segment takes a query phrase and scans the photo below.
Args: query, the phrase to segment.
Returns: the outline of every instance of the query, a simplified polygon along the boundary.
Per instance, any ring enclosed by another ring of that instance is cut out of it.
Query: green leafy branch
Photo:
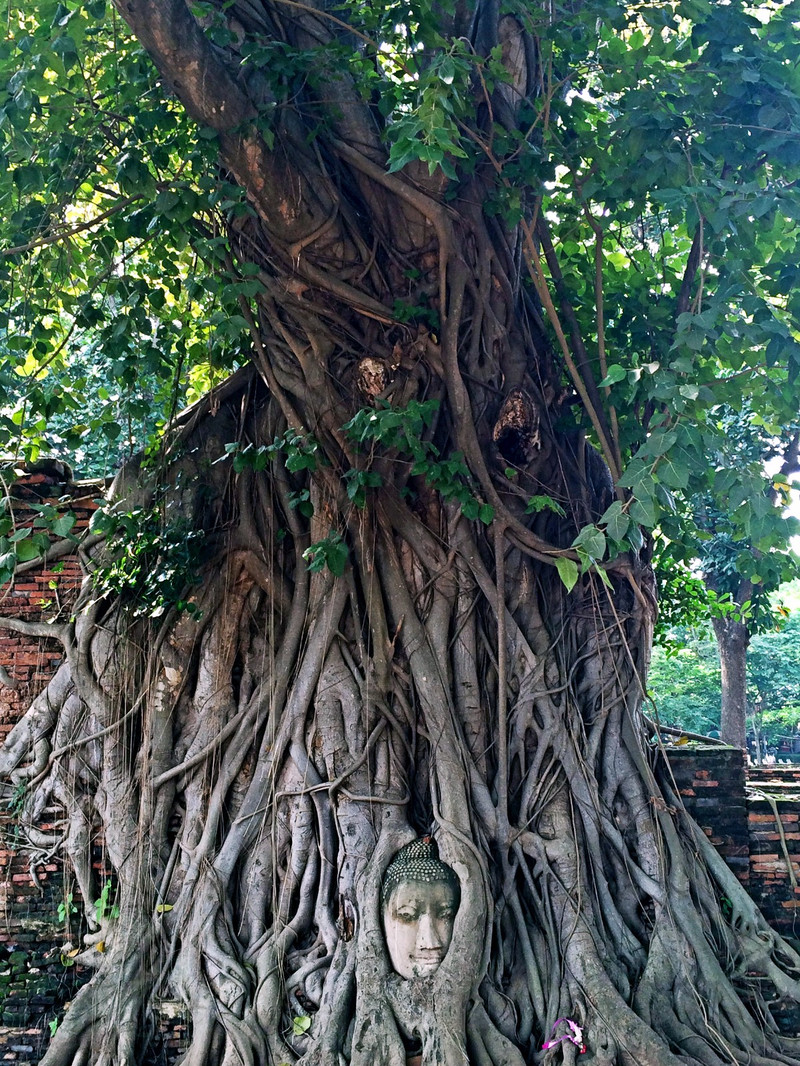
[[[341,535],[335,531],[331,531],[325,538],[309,546],[303,553],[303,557],[310,572],[318,572],[326,568],[339,578],[344,574],[348,558],[348,548]]]
[[[568,592],[574,587],[580,575],[593,568],[605,585],[610,586],[610,580],[605,570],[600,564],[630,550],[639,550],[643,543],[641,531],[627,511],[628,505],[616,499],[606,510],[596,523],[588,524],[580,530],[570,546],[577,559],[567,555],[556,556],[555,564],[560,577]],[[534,514],[549,511],[565,518],[564,508],[554,499],[547,495],[535,495],[529,499],[525,514]]]
[[[570,546],[578,559],[565,555],[556,558],[555,564],[562,581],[569,593],[575,585],[579,576],[591,570],[595,572],[606,586],[610,587],[611,581],[603,564],[628,551],[639,551],[644,543],[640,528],[628,512],[628,504],[615,499],[597,521],[582,527]],[[534,497],[529,504],[528,511],[544,509],[545,503],[533,507],[534,501],[543,500],[552,509],[563,515],[563,509],[548,497]]]
[[[290,472],[298,472],[304,470],[315,471],[320,461],[318,454],[319,448],[317,441],[309,434],[298,434],[294,429],[288,429],[283,435],[275,437],[271,444],[256,446],[251,443],[244,445],[238,441],[225,444],[225,455],[216,462],[232,457],[234,471],[238,473],[248,469],[259,471],[263,470],[279,455],[284,455],[286,468]]]
[[[58,903],[57,910],[58,922],[65,923],[70,915],[76,913],[78,909],[73,900],[73,893],[66,893],[65,899]]]
[[[362,409],[342,428],[351,439],[361,446],[378,444],[411,462],[411,475],[420,477],[446,500],[457,500],[466,518],[490,524],[495,510],[474,494],[468,469],[461,453],[456,453],[443,460],[437,447],[426,435],[431,426],[440,402],[436,400],[411,401],[402,409],[386,404]],[[340,533],[332,530],[326,537],[309,546],[302,554],[309,570],[316,573],[327,567],[335,576],[343,576],[349,556],[347,546]],[[359,508],[365,507],[367,490],[381,486],[383,480],[377,471],[352,468],[343,474],[347,497]],[[291,503],[307,515],[311,506],[308,490],[304,489],[292,494]],[[294,458],[294,464],[308,463],[305,468],[314,469],[311,460],[316,458],[314,449]],[[254,449],[248,454],[254,456],[275,447],[271,445],[264,449]]]
[[[401,408],[385,404],[360,410],[342,429],[359,445],[378,444],[411,461],[411,475],[420,477],[446,500],[454,500],[458,502],[465,517],[471,520],[479,520],[488,526],[494,518],[494,508],[481,500],[474,492],[470,472],[460,451],[443,458],[438,448],[427,435],[439,406],[439,400],[417,401],[413,400]]]
[[[463,147],[458,121],[465,113],[470,103],[469,84],[474,63],[461,53],[462,42],[455,42],[450,50],[435,57],[415,81],[416,97],[413,105],[393,115],[393,121],[389,128],[391,139],[389,158],[389,173],[398,171],[414,159],[427,163],[430,175],[438,166],[448,178],[458,179],[451,157],[466,159],[467,153]]]
[[[353,468],[347,471],[342,477],[345,482],[347,496],[360,510],[366,506],[366,489],[379,487],[382,483],[382,478],[377,472],[369,470],[362,470]]]
[[[27,509],[37,512],[37,516],[31,524],[17,528],[11,508],[11,502],[6,496],[0,499],[0,586],[12,580],[18,564],[27,562],[43,557],[51,546],[51,538],[71,538],[71,531],[76,521],[75,514],[50,504],[26,504]]]
[[[120,912],[117,902],[112,902],[115,893],[110,877],[105,882],[97,899],[94,904],[96,920],[99,926],[106,918],[113,919],[118,919]]]
[[[187,519],[178,519],[165,525],[159,508],[136,508],[124,513],[101,508],[92,517],[91,531],[105,535],[112,554],[110,561],[98,568],[93,575],[94,587],[101,596],[129,594],[136,600],[132,611],[136,617],[160,617],[170,608],[196,615],[199,609],[187,598],[187,588],[201,583],[200,569],[204,556],[205,531],[192,528]]]

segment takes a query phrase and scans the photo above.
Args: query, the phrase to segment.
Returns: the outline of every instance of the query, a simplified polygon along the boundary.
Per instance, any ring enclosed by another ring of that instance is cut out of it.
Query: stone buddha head
[[[455,917],[460,901],[460,885],[456,872],[439,858],[438,846],[431,836],[425,836],[411,842],[397,853],[385,873],[382,889],[382,912],[384,932],[392,966],[399,975],[407,979],[429,976],[435,972],[446,955],[451,941]]]

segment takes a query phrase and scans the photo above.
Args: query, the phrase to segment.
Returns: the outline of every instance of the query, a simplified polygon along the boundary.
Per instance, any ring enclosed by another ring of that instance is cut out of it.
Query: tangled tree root
[[[493,543],[451,506],[438,517],[447,534],[439,542],[402,499],[355,514],[349,526],[352,565],[343,576],[306,570],[301,555],[320,530],[305,530],[287,500],[293,481],[281,465],[233,476],[229,462],[194,468],[185,457],[161,506],[165,519],[205,531],[210,549],[186,609],[151,620],[136,616],[131,597],[97,594],[105,567],[118,549],[112,538],[92,554],[75,622],[58,630],[68,660],[10,735],[0,756],[6,777],[29,786],[21,822],[35,845],[37,817],[55,804],[63,810],[63,846],[81,886],[89,927],[83,958],[98,964],[61,1024],[43,1062],[51,1066],[143,1063],[159,997],[178,997],[192,1021],[184,1066],[296,1062],[317,1066],[402,1066],[417,1051],[425,1063],[509,1066],[578,1056],[570,1039],[540,1051],[558,1019],[571,1018],[584,1032],[587,1063],[650,1066],[797,1063],[800,1044],[779,1035],[761,993],[765,979],[783,996],[797,998],[800,957],[773,932],[675,796],[656,782],[638,718],[650,618],[647,601],[622,574],[608,590],[588,574],[572,595],[498,532]],[[381,928],[379,883],[391,857],[410,837],[432,828],[462,884],[462,900],[449,953],[434,976],[408,983],[391,971]],[[99,831],[114,869],[119,913],[96,928],[89,847]],[[226,410],[202,429],[202,454],[219,457],[230,429]],[[134,485],[118,508],[149,501],[146,488]],[[245,428],[257,441],[264,409]]]

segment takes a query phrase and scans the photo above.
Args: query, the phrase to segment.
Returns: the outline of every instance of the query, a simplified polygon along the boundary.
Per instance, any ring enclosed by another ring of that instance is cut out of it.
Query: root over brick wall
[[[745,767],[744,753],[737,748],[710,746],[668,748],[670,770],[688,811],[694,816],[757,903],[772,927],[800,947],[800,767]],[[784,1031],[800,1035],[800,1009],[797,1005],[775,1004],[773,1009],[778,1023]]]
[[[81,944],[80,897],[74,879],[65,870],[61,852],[33,855],[21,848],[14,815],[15,791],[6,784],[0,791],[0,1062],[39,1062],[50,1038],[52,1027],[58,1024],[77,988],[90,976],[87,970],[72,964],[68,950]],[[60,643],[0,630],[0,663],[8,683],[0,679],[0,740],[5,737],[64,660]],[[77,557],[68,555],[48,563],[43,562],[21,574],[12,586],[0,590],[0,614],[31,621],[68,620],[82,577]],[[151,1058],[152,1066],[167,1066],[176,1060],[186,1041],[186,1025],[179,1004],[165,1002],[160,1033]],[[89,482],[73,486],[72,499],[64,506],[76,514],[75,535],[86,530],[105,484]],[[38,514],[22,499],[13,506],[17,527],[33,524]],[[94,855],[99,885],[107,878],[100,846]],[[27,481],[32,482],[29,497],[40,492],[33,479],[23,479],[15,485],[25,494]]]
[[[16,798],[13,788],[5,784],[0,800],[0,1061],[39,1062],[52,1030],[84,975],[62,962],[62,945],[78,932],[68,896],[72,890],[69,878],[64,878],[61,855],[41,853],[31,865],[30,855],[20,849],[14,814]],[[0,661],[6,680],[0,680],[0,739],[4,739],[64,659],[59,643],[0,630]],[[75,556],[66,556],[21,573],[15,583],[0,590],[0,613],[30,621],[68,619],[80,582],[80,567]],[[91,483],[79,486],[68,506],[78,518],[73,530],[76,535],[86,529],[103,485]],[[32,524],[38,513],[21,501],[14,506],[15,521],[19,527]]]
[[[62,1016],[73,994],[88,975],[72,964],[64,949],[80,943],[78,894],[71,877],[65,874],[61,854],[39,855],[31,867],[30,855],[21,849],[15,824],[13,791],[7,787],[0,806],[0,1062],[39,1062],[53,1027]],[[800,937],[800,768],[745,769],[743,753],[737,749],[711,745],[667,748],[672,785],[773,925],[785,936]],[[0,683],[0,738],[6,735],[62,662],[61,645],[0,630],[0,662],[13,687]],[[32,620],[67,618],[81,577],[77,559],[68,557],[54,564],[42,564],[24,574],[11,589],[3,590],[0,613]],[[186,1024],[178,1003],[164,1003],[160,1039],[151,1061],[162,1066],[174,1062],[186,1040]],[[86,528],[103,486],[92,483],[79,492],[69,505],[78,517],[76,532]],[[800,1034],[800,1014],[795,1010],[777,1010],[777,1018],[783,1029]],[[19,524],[32,521],[36,514],[21,504],[14,511]],[[95,857],[99,878],[105,877],[100,850]]]

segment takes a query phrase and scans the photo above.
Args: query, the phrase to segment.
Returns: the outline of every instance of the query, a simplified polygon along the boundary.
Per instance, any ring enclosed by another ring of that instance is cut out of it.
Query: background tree
[[[733,535],[766,552],[787,529],[756,467],[719,463],[720,413],[745,403],[782,425],[797,415],[796,262],[800,112],[795,4],[751,9],[692,0],[654,7],[605,2],[554,6],[343,4],[126,0],[117,16],[96,0],[85,6],[44,3],[13,14],[3,102],[6,326],[29,390],[4,427],[25,448],[28,413],[46,421],[55,375],[84,330],[121,350],[120,371],[135,376],[147,355],[181,381],[183,360],[249,362],[170,428],[160,453],[123,469],[96,534],[75,619],[45,630],[63,641],[67,663],[4,744],[1,768],[27,792],[20,824],[30,831],[57,804],[91,927],[81,959],[97,969],[56,1032],[46,1063],[125,1064],[144,1060],[154,999],[170,989],[192,1016],[188,1066],[265,1062],[400,1064],[418,1046],[427,1064],[534,1062],[558,1018],[581,1022],[593,1063],[796,1063],[798,1043],[777,1033],[763,998],[763,980],[797,997],[800,958],[775,936],[656,772],[640,713],[655,608],[648,532],[658,524],[672,541],[698,492],[728,496]],[[432,828],[463,885],[450,953],[433,978],[406,986],[389,969],[377,912],[381,873],[402,842]],[[212,344],[224,343],[220,361],[184,342],[198,290],[218,294]],[[116,874],[118,914],[96,905],[88,842],[99,827]],[[554,1053],[572,1062],[578,1049],[562,1040]]]
[[[752,638],[748,652],[749,701],[751,708],[758,706],[761,717],[759,729],[769,744],[776,745],[794,738],[800,718],[798,707],[800,703],[800,618],[795,611],[790,614],[785,625],[776,630],[760,634]]]
[[[659,723],[690,732],[706,734],[720,727],[721,683],[718,646],[707,626],[683,633],[680,646],[667,652],[655,647],[648,679],[648,690],[657,711]],[[770,745],[792,738],[799,718],[797,708],[800,703],[800,649],[798,645],[800,618],[795,610],[785,618],[783,624],[753,637],[747,651],[747,727],[752,728],[752,717],[757,703],[760,715],[759,730]]]
[[[706,584],[713,594],[713,609],[710,616],[719,649],[721,673],[721,740],[744,747],[748,704],[747,650],[753,634],[772,630],[781,619],[780,610],[772,603],[772,595],[778,587],[796,574],[797,558],[777,539],[767,551],[748,540],[737,539],[727,514],[708,497],[697,499],[693,518],[697,528],[697,557]],[[721,412],[721,420],[726,430],[725,447],[743,462],[765,466],[775,471],[770,492],[775,500],[789,504],[789,480],[797,469],[798,434],[791,426],[776,427],[746,406],[739,412]],[[684,552],[691,538],[683,537]]]

